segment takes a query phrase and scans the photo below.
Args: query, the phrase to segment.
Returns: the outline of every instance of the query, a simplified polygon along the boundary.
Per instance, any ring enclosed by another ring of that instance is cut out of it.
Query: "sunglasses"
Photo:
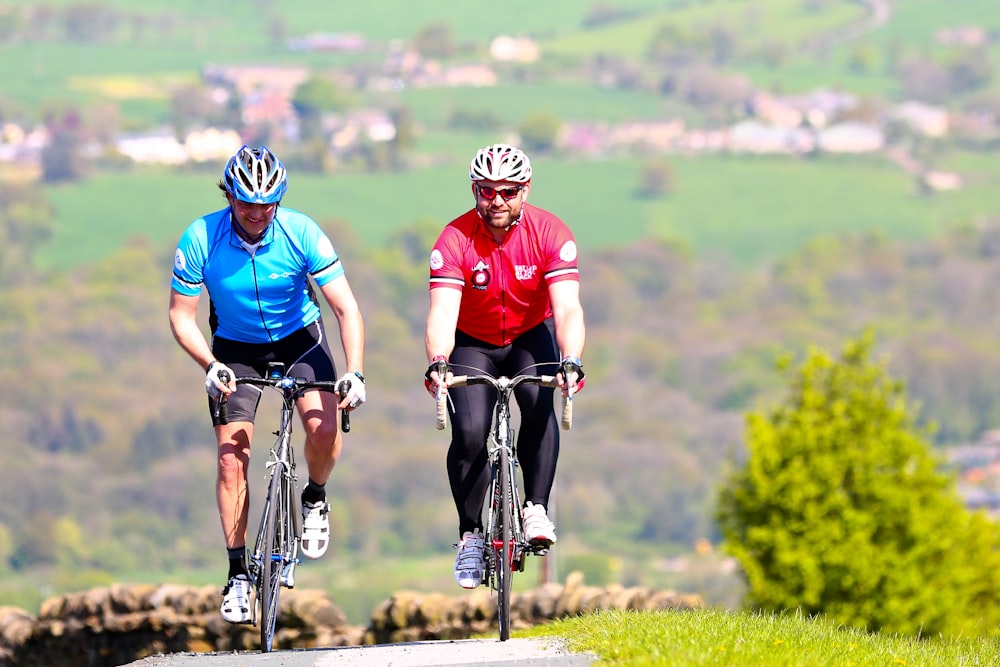
[[[515,186],[499,189],[481,185],[477,185],[476,188],[480,197],[487,200],[492,201],[499,193],[504,201],[509,201],[515,198],[522,190],[524,186]]]

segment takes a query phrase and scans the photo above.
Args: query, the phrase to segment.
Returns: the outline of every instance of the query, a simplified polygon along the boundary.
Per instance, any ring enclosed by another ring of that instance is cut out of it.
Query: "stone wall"
[[[158,653],[259,650],[259,633],[254,626],[227,624],[217,612],[222,599],[219,587],[153,586],[114,585],[47,599],[41,606],[37,618],[15,607],[0,607],[0,667],[115,667]],[[279,649],[381,644],[426,639],[456,639],[496,629],[496,598],[487,587],[456,596],[402,590],[377,606],[367,627],[350,625],[345,615],[324,592],[310,589],[281,591],[276,642]],[[555,619],[607,609],[689,609],[703,607],[699,597],[663,591],[615,586],[602,588],[586,586],[580,573],[573,573],[564,584],[550,584],[512,596],[512,628],[527,627]]]

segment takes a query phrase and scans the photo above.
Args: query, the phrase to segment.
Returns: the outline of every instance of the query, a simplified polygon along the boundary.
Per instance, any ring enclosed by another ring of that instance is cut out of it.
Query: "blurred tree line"
[[[653,238],[630,246],[584,251],[581,258],[588,337],[585,365],[591,381],[579,401],[573,430],[564,435],[556,498],[560,534],[567,536],[566,551],[588,563],[635,554],[637,563],[614,574],[625,583],[643,583],[648,560],[688,552],[698,540],[720,537],[713,516],[723,460],[742,456],[744,415],[784,388],[774,360],[814,344],[831,348],[862,330],[874,329],[894,374],[904,378],[925,419],[938,423],[933,443],[940,447],[972,441],[996,425],[1000,400],[1000,349],[995,343],[1000,267],[1000,224],[962,228],[925,243],[896,244],[875,235],[821,239],[775,265],[749,271],[720,258],[699,258],[679,244]],[[52,226],[51,205],[31,187],[0,188],[0,228],[6,240],[0,259],[0,382],[6,387],[0,413],[0,567],[22,573],[44,567],[61,573],[67,586],[137,568],[165,572],[214,566],[222,559],[214,496],[214,450],[200,370],[181,352],[169,333],[166,316],[173,247],[155,247],[137,238],[100,264],[70,271],[37,272],[29,260]],[[400,230],[383,248],[363,248],[347,223],[321,219],[341,255],[368,322],[368,403],[357,413],[332,483],[335,539],[342,550],[365,558],[450,552],[456,529],[443,465],[448,435],[433,428],[433,405],[422,387],[427,252],[442,223],[428,221]],[[263,450],[277,403],[262,403],[257,454]]]

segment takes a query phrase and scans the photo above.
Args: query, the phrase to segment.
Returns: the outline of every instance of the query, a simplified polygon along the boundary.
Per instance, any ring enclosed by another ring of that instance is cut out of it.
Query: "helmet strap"
[[[246,231],[234,216],[230,214],[231,221],[239,237],[243,240],[250,244],[256,244],[262,241],[270,227],[271,223],[268,224],[259,234],[255,236]]]

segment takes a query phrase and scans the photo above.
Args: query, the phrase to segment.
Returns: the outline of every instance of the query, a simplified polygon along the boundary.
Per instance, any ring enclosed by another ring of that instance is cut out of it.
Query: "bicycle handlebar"
[[[341,397],[346,396],[352,386],[350,380],[344,380],[339,383],[331,381],[310,381],[299,378],[284,376],[277,378],[266,378],[251,376],[235,378],[236,384],[248,384],[261,387],[268,387],[285,392],[290,391],[293,396],[307,389],[319,389],[329,391],[337,394]],[[227,405],[227,396],[223,395],[218,400],[216,406],[217,415],[221,424],[228,424]],[[341,429],[345,434],[351,429],[348,409],[342,409],[341,414]],[[228,382],[230,378],[226,371],[221,371],[218,378],[223,382]]]
[[[517,386],[524,383],[531,384],[537,384],[544,387],[553,388],[558,388],[558,381],[555,375],[518,375],[513,378],[502,376],[498,379],[488,375],[455,375],[448,384],[449,388],[478,384],[489,384],[499,391],[512,390]],[[447,394],[439,394],[437,401],[437,430],[443,430],[447,424]],[[563,397],[563,408],[560,422],[563,430],[569,430],[572,425],[572,394]]]

